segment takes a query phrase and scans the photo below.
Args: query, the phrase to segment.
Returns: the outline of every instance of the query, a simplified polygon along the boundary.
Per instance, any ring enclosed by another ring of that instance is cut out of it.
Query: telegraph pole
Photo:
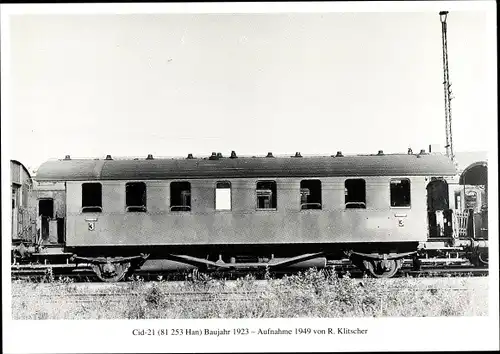
[[[439,14],[442,27],[442,38],[443,60],[443,69],[444,79],[443,83],[444,87],[445,112],[445,116],[446,148],[446,154],[453,162],[455,157],[453,149],[452,128],[451,105],[452,96],[451,95],[451,86],[449,78],[448,58],[447,43],[447,25],[446,21],[447,19],[448,11],[441,11]]]

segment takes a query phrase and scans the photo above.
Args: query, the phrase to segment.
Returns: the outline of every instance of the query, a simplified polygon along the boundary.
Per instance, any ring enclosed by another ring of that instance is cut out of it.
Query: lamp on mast
[[[446,155],[454,162],[453,142],[452,135],[451,102],[451,86],[449,78],[448,58],[447,43],[447,22],[448,10],[439,12],[442,29],[442,38],[443,60],[443,72],[444,78],[443,82],[444,88],[445,112],[445,117],[446,151]]]

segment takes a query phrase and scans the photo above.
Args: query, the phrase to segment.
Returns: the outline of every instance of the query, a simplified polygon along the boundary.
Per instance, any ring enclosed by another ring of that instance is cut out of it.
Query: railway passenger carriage
[[[381,151],[375,155],[343,156],[341,152],[329,157],[302,157],[299,153],[290,157],[275,157],[270,153],[265,157],[238,157],[233,151],[229,158],[215,153],[208,158],[156,159],[150,155],[144,159],[114,159],[76,160],[69,158],[45,162],[37,171],[36,180],[41,188],[53,185],[64,186],[63,195],[65,202],[64,223],[57,223],[58,233],[64,235],[63,239],[40,236],[37,243],[45,244],[45,249],[60,250],[59,255],[71,255],[71,262],[88,263],[102,280],[114,281],[137,269],[156,270],[190,269],[221,270],[262,268],[277,269],[325,266],[329,260],[349,257],[353,263],[374,276],[393,276],[401,266],[403,258],[415,254],[439,223],[428,216],[437,208],[449,209],[452,192],[447,186],[456,180],[456,168],[446,156],[431,154],[385,154]],[[440,232],[450,232],[450,222],[441,224]],[[437,184],[446,188],[428,188]]]

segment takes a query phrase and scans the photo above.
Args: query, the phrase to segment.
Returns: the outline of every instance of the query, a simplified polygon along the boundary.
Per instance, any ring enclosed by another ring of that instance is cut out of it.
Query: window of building
[[[222,181],[224,182],[217,182],[216,184],[215,197],[215,209],[218,210],[231,210],[231,183],[226,181]]]
[[[130,182],[126,184],[126,210],[129,212],[146,212],[146,186],[144,182]]]
[[[189,182],[172,182],[170,185],[170,211],[191,211],[191,188]]]
[[[23,205],[21,205],[21,199],[22,189],[21,185],[16,184],[14,185],[13,183],[12,190],[13,208],[18,208]]]
[[[302,180],[300,184],[301,209],[301,210],[310,209],[322,209],[322,203],[321,180]]]
[[[410,207],[410,179],[391,179],[390,184],[390,199],[391,207]]]
[[[15,209],[17,206],[16,200],[17,198],[17,190],[14,188],[12,188],[12,209]]]
[[[276,181],[258,181],[256,190],[257,194],[257,210],[266,209],[277,209]]]
[[[345,182],[345,204],[346,208],[359,208],[366,209],[366,184],[364,179],[347,179]]]
[[[82,212],[102,212],[102,187],[100,183],[82,183]]]

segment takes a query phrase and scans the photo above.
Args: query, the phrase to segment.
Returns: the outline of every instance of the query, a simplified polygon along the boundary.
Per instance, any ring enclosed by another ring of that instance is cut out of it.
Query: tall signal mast
[[[453,162],[454,160],[453,144],[452,133],[451,101],[452,100],[451,91],[451,86],[449,78],[448,58],[447,43],[447,26],[446,19],[447,21],[448,10],[439,12],[442,29],[442,39],[443,61],[443,65],[444,79],[443,83],[444,87],[445,111],[445,115],[446,146],[446,154]]]

